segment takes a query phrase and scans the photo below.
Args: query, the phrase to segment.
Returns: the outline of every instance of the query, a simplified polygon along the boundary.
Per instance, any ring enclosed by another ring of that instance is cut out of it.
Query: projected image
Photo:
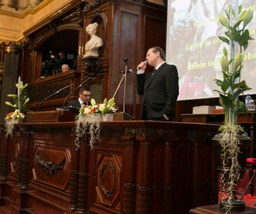
[[[180,83],[179,81],[180,92],[178,100],[197,99],[213,97],[217,97],[218,93],[214,91],[217,87],[213,79],[222,79],[220,60],[222,56],[222,51],[224,46],[229,49],[228,45],[222,42],[217,36],[224,36],[225,29],[218,20],[218,15],[224,12],[227,6],[232,1],[228,0],[172,0],[168,6],[168,19],[167,23],[168,27],[167,34],[167,45],[166,49],[167,63],[174,64],[177,66],[179,73]],[[255,94],[256,92],[256,40],[251,40],[245,53],[244,64],[242,71],[242,79],[246,80],[248,86],[253,89],[248,93]],[[237,5],[243,4],[243,8],[250,8],[254,11],[256,11],[256,0],[240,0]],[[254,12],[254,19],[248,27],[251,37],[256,38],[256,12]],[[235,0],[233,4],[235,5]]]

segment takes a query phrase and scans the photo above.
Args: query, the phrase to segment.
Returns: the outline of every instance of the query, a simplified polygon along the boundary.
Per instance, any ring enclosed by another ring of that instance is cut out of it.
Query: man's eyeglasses
[[[90,97],[92,95],[88,94],[81,94],[85,97]]]

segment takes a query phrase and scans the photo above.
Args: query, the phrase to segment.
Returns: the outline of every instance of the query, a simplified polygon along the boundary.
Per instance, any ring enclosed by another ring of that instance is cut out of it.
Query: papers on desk
[[[213,106],[204,105],[200,106],[197,106],[193,107],[193,112],[191,113],[196,114],[209,114],[218,113],[216,112],[222,113],[224,112],[223,107],[219,106]]]

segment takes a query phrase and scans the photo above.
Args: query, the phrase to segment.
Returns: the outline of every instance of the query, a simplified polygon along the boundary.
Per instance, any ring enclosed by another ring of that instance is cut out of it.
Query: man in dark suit
[[[140,95],[144,95],[143,103],[142,118],[144,120],[151,120],[170,121],[174,119],[175,115],[175,106],[177,98],[179,93],[178,78],[178,72],[176,66],[165,63],[165,53],[160,47],[156,46],[149,49],[146,55],[146,61],[142,62],[138,65],[137,76],[137,93]],[[145,71],[147,64],[150,66],[155,68],[153,71],[146,75],[145,76]]]
[[[79,97],[77,100],[74,100],[68,103],[68,107],[72,107],[81,108],[83,106],[87,105],[91,105],[90,100],[91,94],[91,90],[89,86],[85,85],[80,88]]]

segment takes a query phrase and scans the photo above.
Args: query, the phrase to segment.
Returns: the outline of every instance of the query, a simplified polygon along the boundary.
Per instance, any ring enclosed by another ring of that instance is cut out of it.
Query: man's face
[[[69,67],[67,66],[62,66],[62,72],[68,72],[69,71]]]
[[[156,65],[157,58],[159,57],[159,52],[153,53],[153,51],[152,51],[153,49],[149,49],[146,55],[146,59],[148,63],[150,66],[155,67]]]
[[[66,58],[65,57],[64,53],[60,52],[59,54],[59,58],[62,59]]]
[[[89,102],[90,101],[91,91],[84,90],[81,94],[80,92],[79,95],[80,99],[84,102]]]

